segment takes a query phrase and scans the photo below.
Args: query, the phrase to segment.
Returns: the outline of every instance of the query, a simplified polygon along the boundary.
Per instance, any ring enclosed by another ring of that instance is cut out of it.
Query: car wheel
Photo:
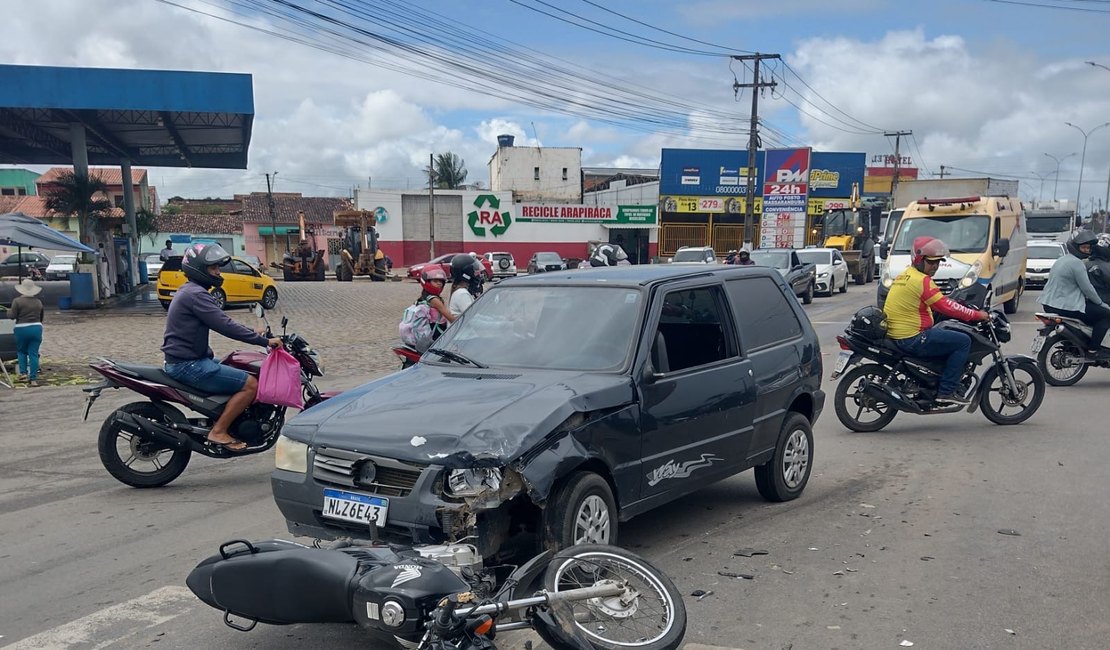
[[[1006,314],[1015,314],[1018,310],[1024,287],[1020,282],[1019,285],[1015,293],[1013,298],[1003,304],[1003,309]]]
[[[583,543],[600,544],[617,544],[618,514],[614,497],[607,481],[596,473],[583,471],[570,475],[563,483],[544,511],[544,541],[546,547],[556,550]]]
[[[170,301],[166,300],[160,300],[159,302],[164,310],[168,311],[168,310],[170,306]]]
[[[835,283],[834,279],[830,278],[828,290],[827,294],[830,298],[834,294],[836,290]]]
[[[268,287],[263,294],[261,302],[263,308],[267,310],[272,310],[276,306],[278,299],[278,293],[274,287]]]
[[[815,285],[811,282],[808,287],[805,294],[803,296],[803,304],[811,304],[813,300],[815,289]]]
[[[755,468],[756,485],[761,496],[768,501],[782,502],[792,500],[801,495],[811,474],[813,455],[813,440],[812,429],[807,418],[797,412],[790,412],[783,422],[773,456],[768,462]]]
[[[848,277],[849,276],[845,275],[844,282],[838,287],[838,291],[843,294],[847,292]]]
[[[222,289],[218,288],[214,288],[211,292],[212,297],[214,298],[218,306],[221,310],[226,308],[227,299],[226,293]]]

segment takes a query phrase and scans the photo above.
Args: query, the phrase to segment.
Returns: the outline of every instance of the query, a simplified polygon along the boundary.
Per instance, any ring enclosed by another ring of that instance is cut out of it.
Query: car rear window
[[[180,271],[182,268],[182,262],[183,258],[179,256],[175,257],[171,257],[164,262],[162,266],[162,271]]]

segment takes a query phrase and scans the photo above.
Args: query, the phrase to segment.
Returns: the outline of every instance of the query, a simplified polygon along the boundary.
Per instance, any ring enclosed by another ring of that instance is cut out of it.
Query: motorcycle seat
[[[184,384],[175,380],[164,372],[162,367],[142,364],[131,364],[114,362],[117,368],[151,382],[160,383],[168,386],[194,395],[206,397],[215,394],[205,390]]]

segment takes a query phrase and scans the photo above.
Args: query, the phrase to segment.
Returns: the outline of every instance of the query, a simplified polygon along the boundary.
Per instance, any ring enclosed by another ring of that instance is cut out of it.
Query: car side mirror
[[[652,385],[665,376],[663,373],[656,371],[652,362],[649,360],[643,365],[643,371],[641,375],[641,383],[645,385]]]
[[[888,256],[889,252],[889,243],[885,241],[880,244],[879,253],[880,258],[885,260]]]
[[[992,249],[993,255],[997,257],[1005,257],[1008,255],[1010,248],[1010,240],[1003,238],[996,241]]]
[[[842,261],[838,259],[834,260],[833,261],[833,265],[841,265],[842,263]]]

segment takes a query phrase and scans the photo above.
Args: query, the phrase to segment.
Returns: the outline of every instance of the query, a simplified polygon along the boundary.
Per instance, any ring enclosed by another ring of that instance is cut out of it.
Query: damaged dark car
[[[434,544],[470,541],[486,559],[581,543],[616,543],[620,522],[752,467],[759,493],[772,502],[794,499],[803,492],[812,468],[812,426],[822,410],[821,353],[810,322],[777,272],[759,267],[698,268],[643,264],[510,279],[490,289],[452,325],[415,366],[356,388],[297,416],[286,425],[277,448],[272,484],[275,500],[293,534],[327,539],[352,537]]]

